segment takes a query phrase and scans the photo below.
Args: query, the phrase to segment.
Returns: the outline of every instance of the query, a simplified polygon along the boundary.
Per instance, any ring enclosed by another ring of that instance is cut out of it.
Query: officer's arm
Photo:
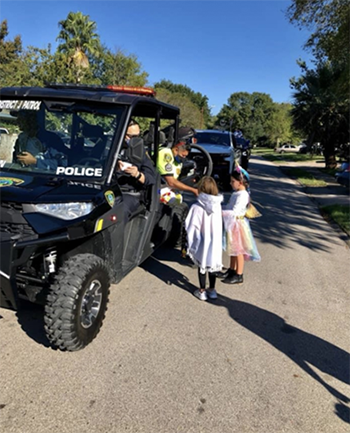
[[[168,176],[163,176],[163,177],[166,181],[168,185],[171,189],[176,189],[182,191],[187,191],[192,193],[197,196],[198,196],[198,190],[192,187],[188,186],[180,181],[174,178],[173,176],[167,175]]]

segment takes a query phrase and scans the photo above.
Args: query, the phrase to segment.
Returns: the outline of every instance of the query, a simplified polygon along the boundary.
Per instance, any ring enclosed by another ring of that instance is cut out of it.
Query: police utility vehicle
[[[138,164],[145,149],[155,165],[161,135],[169,146],[177,137],[179,122],[179,108],[157,101],[153,89],[115,86],[104,87],[72,85],[50,85],[44,88],[16,87],[1,89],[0,111],[6,118],[10,134],[0,134],[0,185],[1,209],[0,222],[1,238],[0,271],[1,282],[0,300],[3,307],[18,309],[22,299],[44,304],[44,324],[47,337],[52,345],[62,350],[75,351],[83,348],[97,336],[104,318],[111,284],[116,283],[148,257],[171,236],[175,212],[179,215],[179,209],[160,203],[159,194],[162,179],[156,174],[156,182],[140,195],[140,206],[128,222],[124,222],[123,196],[127,193],[118,183],[116,169],[129,122],[133,118],[143,125],[152,125],[147,134],[147,141],[137,137],[132,138],[129,144],[127,158],[130,163]],[[31,162],[20,156],[32,154]],[[161,123],[167,133],[159,134]]]

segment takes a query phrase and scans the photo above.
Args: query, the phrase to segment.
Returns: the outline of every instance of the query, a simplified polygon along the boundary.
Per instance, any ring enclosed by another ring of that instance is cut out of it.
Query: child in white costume
[[[217,184],[213,178],[206,176],[201,179],[198,188],[199,194],[197,198],[197,202],[191,206],[185,222],[185,227],[187,232],[188,246],[188,255],[198,267],[198,275],[200,288],[193,293],[199,300],[216,299],[217,295],[215,288],[216,277],[214,273],[222,269],[222,216],[221,203],[223,200],[223,195],[219,194]],[[209,290],[205,289],[207,271],[209,279]]]

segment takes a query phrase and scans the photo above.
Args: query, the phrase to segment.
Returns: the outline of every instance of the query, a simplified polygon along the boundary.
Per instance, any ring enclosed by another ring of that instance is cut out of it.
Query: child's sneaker
[[[229,276],[225,278],[222,282],[228,284],[242,284],[243,282],[243,274],[236,274],[231,277]]]
[[[217,293],[215,289],[207,289],[206,294],[207,292],[207,297],[210,299],[217,299]]]
[[[206,291],[200,291],[198,288],[193,294],[200,300],[205,301],[207,300],[207,295]]]

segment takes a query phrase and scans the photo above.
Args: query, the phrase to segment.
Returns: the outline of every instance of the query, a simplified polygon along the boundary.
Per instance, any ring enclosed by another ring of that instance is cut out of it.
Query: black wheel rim
[[[102,292],[102,286],[99,280],[93,280],[90,284],[86,289],[83,296],[81,304],[80,313],[80,322],[81,326],[85,329],[90,328],[94,323],[99,313],[101,308],[103,295]]]

